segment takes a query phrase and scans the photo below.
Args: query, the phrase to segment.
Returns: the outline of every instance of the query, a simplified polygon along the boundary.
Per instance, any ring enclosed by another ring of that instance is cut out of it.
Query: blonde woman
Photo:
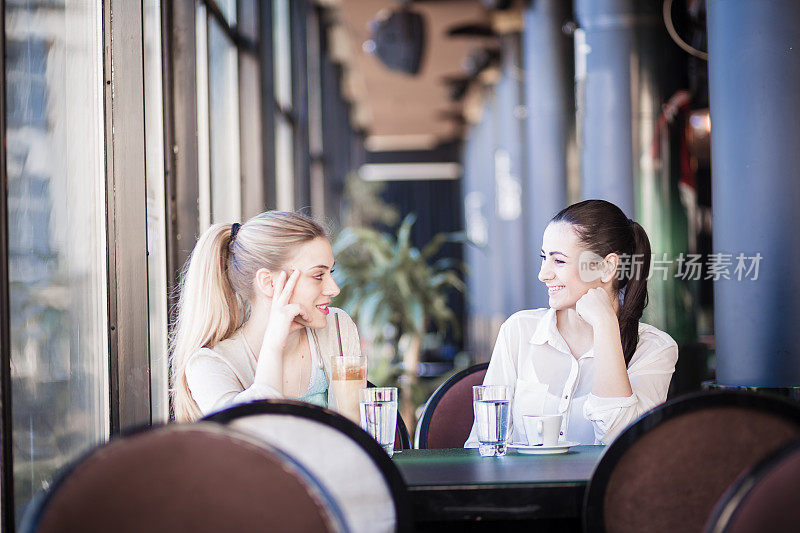
[[[327,407],[330,355],[339,352],[334,316],[338,314],[345,355],[360,355],[360,343],[355,325],[347,314],[330,306],[331,301],[340,291],[332,276],[334,261],[331,245],[323,228],[311,219],[295,213],[270,211],[257,215],[243,224],[217,224],[209,228],[198,240],[183,274],[176,326],[171,345],[175,418],[179,421],[193,421],[204,415],[237,403],[266,398],[290,398]]]

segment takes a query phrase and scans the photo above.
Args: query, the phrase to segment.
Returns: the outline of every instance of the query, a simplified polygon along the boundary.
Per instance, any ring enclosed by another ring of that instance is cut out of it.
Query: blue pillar
[[[576,13],[579,25],[584,34],[586,47],[585,80],[581,91],[583,98],[577,102],[581,133],[581,171],[583,183],[582,198],[601,198],[615,203],[630,217],[634,217],[634,146],[635,120],[632,112],[631,81],[632,68],[637,60],[636,31],[652,29],[660,22],[657,3],[638,0],[576,0]]]
[[[462,192],[464,196],[465,229],[467,236],[474,244],[465,246],[464,257],[468,267],[466,297],[468,319],[467,328],[467,348],[473,354],[474,362],[488,361],[492,352],[496,331],[494,324],[504,319],[500,292],[494,270],[493,257],[502,255],[500,237],[494,217],[494,207],[493,152],[486,148],[492,146],[494,135],[494,118],[489,105],[485,105],[481,122],[472,127],[464,143]]]
[[[800,263],[800,104],[800,3],[795,0],[707,0],[713,176],[713,236],[715,253],[734,254],[730,280],[721,279],[715,283],[715,327],[718,385],[779,388],[800,386],[800,281],[797,270]],[[757,280],[737,280],[734,272],[739,252],[748,257],[762,255]]]
[[[522,202],[523,142],[523,130],[520,112],[522,102],[521,63],[521,36],[517,34],[502,35],[502,56],[501,77],[494,89],[494,103],[496,118],[495,144],[493,149],[495,196],[494,210],[501,244],[501,253],[493,252],[493,259],[496,263],[492,275],[503,297],[502,313],[505,317],[526,308],[524,280],[531,274],[526,267],[526,248],[523,244],[525,236]]]
[[[571,2],[563,0],[537,0],[526,11],[523,37],[524,93],[527,112],[525,123],[526,176],[524,181],[525,199],[525,241],[527,269],[526,307],[547,307],[548,301],[546,291],[535,275],[539,270],[541,237],[550,218],[567,205],[567,154],[570,135],[574,134],[574,68],[573,39],[562,32],[562,25],[571,19]]]

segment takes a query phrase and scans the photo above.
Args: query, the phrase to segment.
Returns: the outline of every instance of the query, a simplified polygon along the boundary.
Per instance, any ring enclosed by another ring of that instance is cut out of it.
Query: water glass
[[[508,435],[510,408],[510,398],[509,387],[502,385],[492,385],[482,386],[473,386],[473,402],[480,456],[505,456]]]
[[[359,394],[360,402],[360,415],[361,427],[377,441],[390,457],[393,455],[397,420],[398,402],[397,387],[373,387],[361,389]]]

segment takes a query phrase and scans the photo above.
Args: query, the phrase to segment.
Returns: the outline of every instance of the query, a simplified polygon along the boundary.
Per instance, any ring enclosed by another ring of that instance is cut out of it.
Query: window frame
[[[104,199],[105,221],[106,276],[108,303],[106,319],[108,387],[106,429],[106,438],[127,428],[150,423],[149,349],[140,351],[141,339],[149,339],[147,317],[147,280],[140,277],[146,259],[145,204],[144,174],[143,69],[143,50],[112,43],[142,42],[143,21],[140,7],[133,3],[104,2],[101,7],[100,19],[103,89],[99,96],[103,105],[103,171],[106,182],[106,191]],[[0,385],[2,397],[2,476],[0,480],[0,531],[16,530],[12,441],[12,418],[9,277],[7,159],[6,149],[0,149],[0,318]],[[0,92],[0,132],[6,133],[6,69],[5,54],[6,32],[5,3],[0,3],[0,22],[3,26],[0,41],[0,60],[3,88]],[[122,201],[138,194],[141,202]]]
[[[145,91],[145,29],[142,2],[101,1],[98,17],[103,90],[97,93],[103,107],[102,144],[104,150],[102,171],[106,181],[104,213],[108,302],[106,311],[107,367],[107,417],[104,421],[108,438],[152,423],[151,373],[147,243],[147,213]],[[228,23],[215,0],[160,1],[162,101],[149,103],[163,106],[164,181],[155,185],[165,187],[166,256],[168,320],[172,323],[180,272],[191,252],[199,229],[198,194],[196,7],[201,4],[235,44],[239,60],[248,53],[255,61],[257,72],[246,89],[248,98],[260,98],[260,163],[263,177],[243,174],[242,191],[257,177],[262,205],[273,207],[276,198],[274,172],[275,161],[274,130],[276,113],[282,113],[273,96],[272,1],[254,1],[246,7],[259,18],[247,30],[257,38],[250,38]],[[12,434],[11,347],[9,283],[9,214],[6,151],[0,147],[0,451],[3,469],[0,478],[0,531],[15,531],[15,512]],[[0,132],[6,132],[6,5],[0,2],[0,21],[3,33],[0,39],[0,62],[3,87],[0,91]],[[292,112],[286,112],[294,130],[297,125]],[[240,135],[246,135],[243,122],[239,122]],[[243,91],[239,87],[240,114]],[[259,127],[251,122],[248,131]]]
[[[295,182],[297,177],[295,130],[297,129],[294,99],[296,95],[294,84],[294,67],[296,50],[293,44],[294,25],[293,20],[297,18],[292,14],[294,10],[292,0],[275,0],[270,2],[271,16],[271,51],[273,74],[269,97],[273,104],[273,147],[276,202],[276,208],[282,210],[295,210],[297,203]],[[286,41],[280,42],[288,48],[288,65],[284,64],[276,58],[278,49],[275,40],[283,36],[275,30],[282,23],[287,32]],[[279,152],[279,143],[282,148],[288,137],[291,152],[288,158]],[[280,2],[282,20],[276,20],[276,2]],[[279,76],[288,76],[288,87],[284,86]]]
[[[144,23],[141,5],[131,2],[103,2],[103,61],[104,71],[106,186],[108,282],[109,409],[111,436],[116,435],[127,429],[151,424],[149,325],[147,276],[141,273],[147,271],[146,194],[145,179],[144,64]],[[130,42],[142,43],[141,47],[125,46]]]
[[[165,83],[164,100],[165,161],[167,208],[167,258],[170,323],[173,322],[181,269],[190,256],[199,226],[198,140],[197,135],[196,52],[195,2],[163,2],[162,15],[163,37],[166,41],[163,54],[162,67],[164,71]]]
[[[263,187],[263,195],[262,202],[265,208],[274,209],[277,204],[276,174],[275,159],[275,139],[276,115],[279,111],[279,107],[275,99],[273,90],[274,84],[273,6],[271,0],[259,0],[258,5],[259,16],[258,29],[261,38],[258,44],[260,74],[261,110],[261,136]]]
[[[267,185],[265,178],[264,161],[263,157],[250,157],[263,147],[263,129],[260,123],[265,104],[262,98],[261,81],[261,61],[260,16],[260,2],[256,0],[237,0],[237,30],[253,42],[254,48],[250,54],[238,54],[238,65],[239,87],[238,93],[239,109],[239,129],[241,188],[242,192],[241,205],[242,220],[245,220],[263,211]],[[255,102],[256,110],[248,108],[250,102]]]
[[[308,12],[314,8],[313,4],[304,0],[289,0],[289,37],[291,52],[291,61],[290,68],[291,76],[292,98],[291,110],[293,133],[293,160],[294,164],[293,175],[294,202],[295,208],[306,208],[311,206],[310,173],[311,166],[310,151],[309,124],[308,49]]]
[[[200,183],[197,188],[201,198],[199,214],[201,218],[197,233],[201,232],[212,223],[217,222],[215,215],[213,191],[214,183],[214,173],[213,148],[210,144],[212,137],[211,83],[207,67],[210,60],[210,37],[212,24],[221,31],[236,51],[237,103],[238,164],[240,197],[238,204],[238,212],[243,214],[255,211],[261,212],[253,206],[261,204],[267,187],[265,183],[251,184],[255,168],[259,168],[258,172],[263,175],[264,162],[260,161],[254,165],[248,164],[245,157],[245,146],[252,146],[250,139],[245,137],[252,128],[242,119],[243,111],[242,103],[243,97],[252,96],[252,91],[242,84],[242,58],[248,56],[261,68],[259,56],[261,50],[260,43],[264,38],[258,39],[258,26],[251,23],[248,27],[252,35],[247,35],[240,27],[238,21],[243,9],[241,0],[236,0],[237,21],[233,26],[215,0],[197,0],[195,5],[198,13],[205,17],[202,26],[204,30],[203,35],[196,35],[195,51],[205,52],[205,65],[196,64],[198,93],[202,90],[202,101],[198,95],[197,110],[197,135],[200,140],[198,158],[202,158],[199,168]],[[252,10],[258,14],[258,3],[251,4]],[[260,74],[254,79],[261,80]],[[258,144],[263,147],[263,141]]]
[[[13,480],[12,432],[11,373],[10,318],[0,319],[0,405],[2,412],[0,419],[0,452],[3,467],[0,480],[0,531],[15,531]],[[0,149],[0,317],[9,317],[10,310],[9,293],[8,230],[8,201],[6,155],[5,149]],[[6,125],[6,106],[5,45],[6,41],[5,28],[5,2],[0,2],[0,23],[2,27],[2,36],[0,42],[0,79],[2,83],[0,90],[0,133],[5,137]]]

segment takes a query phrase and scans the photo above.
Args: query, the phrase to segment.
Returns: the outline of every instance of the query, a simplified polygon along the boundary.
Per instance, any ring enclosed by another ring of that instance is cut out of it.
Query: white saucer
[[[513,449],[522,454],[558,454],[567,452],[572,447],[578,445],[578,442],[562,441],[554,446],[531,445],[519,443],[513,443],[508,445],[508,448]]]

